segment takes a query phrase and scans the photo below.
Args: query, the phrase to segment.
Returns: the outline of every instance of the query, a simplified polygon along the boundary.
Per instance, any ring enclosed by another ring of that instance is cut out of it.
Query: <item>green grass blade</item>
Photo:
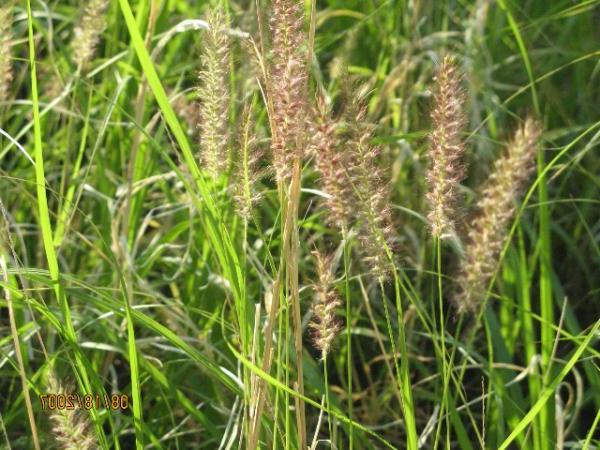
[[[600,321],[598,320],[589,332],[584,340],[577,348],[571,357],[559,373],[546,388],[542,390],[540,397],[528,412],[499,447],[498,450],[503,450],[507,449],[520,433],[524,431],[527,426],[531,423],[544,407],[546,403],[554,393],[556,389],[562,381],[572,369],[578,361],[590,343],[597,335],[600,328]]]

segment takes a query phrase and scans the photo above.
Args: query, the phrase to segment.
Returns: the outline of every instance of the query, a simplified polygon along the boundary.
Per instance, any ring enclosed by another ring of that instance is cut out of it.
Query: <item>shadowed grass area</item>
[[[600,0],[515,1],[215,0],[94,0],[89,2],[12,0],[0,5],[0,374],[0,448],[237,449],[592,449],[600,446],[600,176],[600,109]]]

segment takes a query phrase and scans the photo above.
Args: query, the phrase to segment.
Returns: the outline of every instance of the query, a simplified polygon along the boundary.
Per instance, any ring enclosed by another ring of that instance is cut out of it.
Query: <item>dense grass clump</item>
[[[600,1],[492,1],[236,0],[113,0],[9,1],[0,4],[0,446],[9,449],[412,449],[600,449],[600,198],[598,28]]]

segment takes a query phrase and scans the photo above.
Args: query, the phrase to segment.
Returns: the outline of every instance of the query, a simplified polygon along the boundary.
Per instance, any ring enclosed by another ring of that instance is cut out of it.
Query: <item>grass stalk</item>
[[[59,303],[63,316],[67,341],[74,353],[75,359],[76,372],[85,392],[92,392],[88,369],[89,365],[86,360],[77,343],[77,338],[72,319],[69,305],[61,283],[59,267],[54,243],[46,192],[46,179],[44,171],[44,162],[42,146],[42,133],[40,117],[36,70],[35,51],[35,44],[33,28],[33,18],[30,0],[27,0],[29,59],[31,81],[31,88],[33,111],[34,137],[34,155],[37,202],[43,243],[47,262],[53,286],[54,293]],[[107,445],[103,431],[99,424],[99,419],[96,411],[92,409],[92,416],[101,444]]]
[[[30,394],[29,383],[22,351],[20,340],[12,299],[12,294],[10,290],[6,288],[4,290],[6,303],[8,310],[10,330],[14,346],[16,360],[21,381],[22,390],[26,407],[28,420],[35,450],[40,450],[40,443]],[[8,227],[4,231],[5,225],[4,206],[0,201],[0,269],[4,283],[10,284],[7,261],[10,257],[7,250],[9,246],[9,242],[4,242],[4,232],[8,233]]]

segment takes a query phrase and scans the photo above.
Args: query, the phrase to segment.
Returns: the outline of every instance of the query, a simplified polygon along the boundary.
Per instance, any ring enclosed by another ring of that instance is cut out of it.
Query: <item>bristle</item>
[[[11,0],[7,4],[0,6],[0,100],[5,101],[9,95],[9,90],[13,75],[12,74],[11,48],[12,42],[12,11]]]
[[[228,27],[226,17],[221,7],[216,7],[209,11],[207,20],[209,27],[203,36],[204,40],[201,60],[203,68],[200,74],[200,84],[198,91],[201,104],[200,109],[200,143],[202,160],[205,168],[213,178],[218,178],[228,167],[228,136],[227,129],[229,114],[229,37],[226,31]]]
[[[52,410],[50,417],[54,438],[59,448],[63,450],[95,450],[100,448],[94,435],[90,430],[91,426],[87,411],[74,408],[57,408]],[[49,394],[56,395],[66,395],[67,391],[63,385],[58,381],[54,375],[50,375],[47,384]]]
[[[314,346],[321,352],[322,359],[325,359],[331,348],[333,341],[340,331],[341,327],[341,321],[336,315],[335,311],[341,304],[338,294],[333,285],[332,258],[323,256],[319,251],[314,251],[313,255],[315,258],[318,280],[315,284],[315,300],[313,306],[313,320],[310,324]]]
[[[315,158],[315,166],[320,175],[319,182],[321,189],[328,196],[324,201],[327,211],[327,222],[341,230],[346,229],[352,222],[353,187],[347,178],[347,170],[350,165],[350,154],[338,135],[335,122],[331,117],[331,112],[322,97],[318,97],[316,102],[315,121],[315,128],[311,145]]]
[[[461,136],[462,130],[466,122],[465,116],[463,112],[464,94],[460,86],[461,77],[452,57],[446,56],[439,68],[436,79],[435,105],[431,115],[433,128],[429,136],[429,146],[428,150],[429,168],[427,176],[429,188],[427,195],[430,207],[428,218],[432,236],[443,239],[454,235],[454,227],[458,184],[463,180],[465,171],[460,161],[465,151],[465,146]]]
[[[256,189],[256,184],[263,174],[259,164],[263,154],[261,147],[257,144],[251,116],[251,108],[247,106],[244,111],[243,118],[243,123],[236,161],[236,166],[235,175],[233,178],[234,198],[236,202],[236,209],[239,215],[246,221],[250,219],[253,206],[261,197],[260,193]]]
[[[268,91],[272,105],[272,149],[277,180],[281,181],[286,179],[290,175],[294,160],[303,156],[305,132],[307,68],[303,51],[307,40],[304,28],[303,2],[298,0],[274,0],[270,26],[272,37],[272,60],[269,73],[269,87]]]
[[[489,283],[497,268],[498,259],[507,239],[507,228],[515,213],[517,199],[535,169],[537,147],[541,132],[541,124],[529,117],[517,131],[509,144],[507,153],[496,162],[494,169],[483,191],[478,207],[478,214],[469,233],[469,241],[466,248],[459,279],[459,291],[455,297],[456,307],[462,312],[466,311],[475,312],[483,302]]]
[[[72,43],[72,52],[74,61],[79,68],[85,69],[93,58],[102,33],[105,29],[106,25],[106,19],[105,15],[108,4],[108,0],[90,0],[84,9],[78,25],[76,26]]]

